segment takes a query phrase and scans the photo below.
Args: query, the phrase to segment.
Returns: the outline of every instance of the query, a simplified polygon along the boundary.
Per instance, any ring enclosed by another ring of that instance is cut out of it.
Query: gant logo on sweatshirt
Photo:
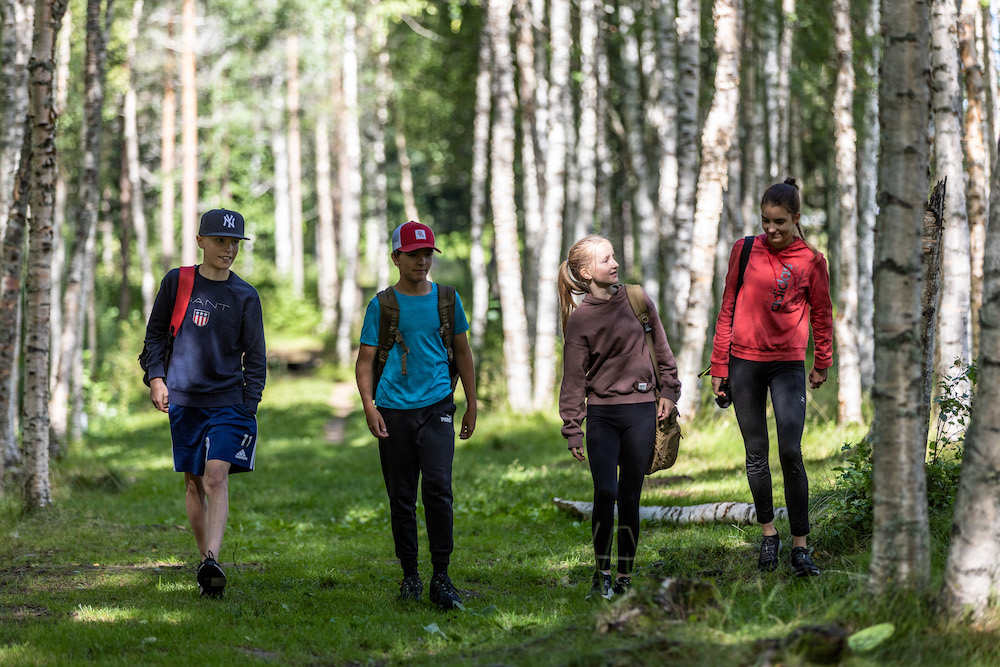
[[[201,327],[205,326],[208,322],[210,318],[210,312],[206,310],[196,309],[193,312],[192,319],[193,323],[198,326]]]

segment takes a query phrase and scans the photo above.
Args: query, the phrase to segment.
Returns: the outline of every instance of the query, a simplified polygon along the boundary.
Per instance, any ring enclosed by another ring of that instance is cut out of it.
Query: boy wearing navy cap
[[[431,601],[444,610],[461,606],[461,600],[447,573],[453,547],[452,466],[455,448],[453,384],[449,358],[451,353],[468,402],[459,437],[467,440],[475,430],[477,409],[474,363],[466,333],[469,328],[460,297],[452,288],[431,282],[428,277],[436,250],[433,232],[426,225],[411,221],[397,227],[392,236],[392,261],[400,271],[398,282],[372,299],[365,314],[356,369],[356,378],[370,432],[378,439],[381,465],[388,495],[395,550],[403,571],[399,600],[419,600],[424,588],[418,572],[418,551],[416,506],[418,482],[422,474],[422,495],[433,573],[429,593]],[[380,356],[381,329],[388,320],[383,310],[396,312],[394,339],[377,382],[374,377]],[[454,294],[454,317],[449,317],[450,299],[439,299],[440,294]],[[448,350],[445,343],[447,326],[452,349]]]
[[[255,289],[232,272],[231,267],[238,254],[240,240],[246,240],[243,216],[234,210],[214,209],[202,215],[197,241],[204,254],[201,265],[171,270],[163,279],[148,321],[142,365],[149,377],[151,401],[158,410],[169,414],[175,472],[184,472],[186,510],[199,553],[198,583],[202,596],[222,596],[227,577],[217,561],[229,513],[228,476],[232,473],[253,471],[257,438],[256,414],[266,378],[266,356],[260,299]],[[181,284],[189,285],[190,293],[183,319],[171,342],[171,322],[176,300],[185,298]],[[182,281],[181,273],[187,271],[188,278]]]

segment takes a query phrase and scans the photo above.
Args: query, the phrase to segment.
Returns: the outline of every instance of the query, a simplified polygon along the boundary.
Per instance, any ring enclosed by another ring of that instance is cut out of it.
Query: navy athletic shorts
[[[206,460],[211,459],[228,461],[232,464],[231,473],[252,471],[254,467],[257,432],[256,417],[241,405],[206,408],[169,404],[169,414],[174,466],[175,472],[187,472],[199,476],[204,475]]]

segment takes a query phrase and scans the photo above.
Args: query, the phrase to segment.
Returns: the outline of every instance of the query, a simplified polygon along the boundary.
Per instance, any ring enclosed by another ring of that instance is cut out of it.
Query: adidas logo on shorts
[[[244,450],[240,449],[235,456],[235,458],[236,458],[243,461],[247,461],[249,459],[248,458]]]

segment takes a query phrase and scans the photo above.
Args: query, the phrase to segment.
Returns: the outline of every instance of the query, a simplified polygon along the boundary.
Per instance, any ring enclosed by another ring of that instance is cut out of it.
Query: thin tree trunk
[[[677,122],[678,109],[677,102],[678,91],[676,66],[677,58],[676,12],[673,0],[658,0],[656,4],[657,18],[657,41],[655,78],[658,95],[654,107],[656,111],[654,116],[659,158],[658,165],[659,178],[657,186],[656,203],[659,212],[658,245],[663,250],[672,246],[676,233],[676,214],[678,179],[678,145]],[[661,255],[664,261],[663,286],[665,288],[670,271],[671,253],[662,250]],[[669,310],[661,307],[666,300],[662,295],[658,304],[661,313],[668,314]],[[668,331],[676,331],[676,326],[672,322],[668,324]]]
[[[640,520],[658,524],[680,525],[713,523],[743,525],[752,525],[758,523],[755,504],[729,501],[688,506],[639,506]],[[581,519],[589,519],[593,512],[593,502],[575,501],[558,498],[553,498],[553,504]],[[787,507],[776,507],[774,511],[775,520],[787,520]],[[617,518],[617,507],[614,514]]]
[[[596,68],[597,53],[601,47],[599,12],[603,12],[603,3],[596,0],[581,0],[580,5],[580,107],[579,128],[575,153],[578,186],[577,213],[571,220],[572,227],[570,235],[574,241],[596,229],[597,172],[596,157],[597,135],[604,128],[598,123],[599,89]],[[670,196],[676,197],[675,190]],[[674,66],[671,60],[670,68]]]
[[[173,7],[170,3],[167,26],[167,38],[168,42],[164,58],[162,109],[161,119],[160,210],[160,261],[162,270],[167,271],[172,267],[176,250],[175,233],[174,226],[176,189],[175,172],[176,118],[176,97],[174,85],[175,65],[173,37],[174,21]]]
[[[367,238],[366,247],[369,266],[373,268],[376,286],[388,285],[390,278],[390,247],[387,240],[389,227],[388,212],[388,193],[385,139],[389,124],[388,109],[389,100],[392,94],[389,50],[387,46],[388,37],[386,25],[380,23],[376,29],[374,48],[377,60],[376,69],[376,107],[374,117],[374,126],[371,133],[372,157],[369,162],[372,166],[370,185],[372,192],[372,210],[368,218]]]
[[[790,167],[790,153],[789,148],[791,128],[790,89],[790,73],[793,66],[792,57],[792,48],[796,25],[796,0],[781,0],[781,13],[783,18],[778,56],[778,79],[776,101],[778,118],[777,123],[778,127],[777,162],[778,176],[789,173]],[[879,0],[872,0],[873,4],[877,6]],[[798,174],[800,179],[804,174]]]
[[[198,160],[198,119],[196,67],[196,13],[195,0],[182,0],[182,23],[183,29],[181,67],[182,92],[182,206],[181,243],[181,259],[183,265],[193,265],[198,261],[197,254],[196,237],[199,225]]]
[[[698,145],[699,121],[701,0],[678,0],[677,20],[678,42],[679,92],[677,123],[678,129],[678,175],[676,229],[668,292],[673,300],[666,305],[670,306],[670,321],[680,323],[685,322],[692,277],[691,263],[692,243],[700,153]],[[697,336],[704,337],[704,330]],[[680,334],[680,330],[671,333]]]
[[[924,588],[929,578],[929,535],[926,493],[920,374],[921,235],[924,200],[927,190],[929,87],[925,74],[929,69],[928,47],[930,26],[925,3],[887,3],[882,9],[881,30],[885,45],[879,101],[881,132],[879,179],[879,208],[875,268],[875,333],[876,377],[872,394],[875,412],[873,431],[873,489],[874,521],[868,585],[878,595]]]
[[[49,385],[51,394],[56,383],[60,364],[60,340],[63,319],[62,308],[62,296],[66,259],[66,244],[62,242],[62,231],[66,225],[68,190],[67,180],[69,176],[66,169],[63,165],[57,172],[55,207],[53,218],[53,237],[56,241],[53,248],[50,299],[50,342]],[[70,8],[67,4],[57,42],[56,112],[61,118],[67,106],[70,71],[72,21]],[[16,457],[20,458],[19,450]]]
[[[715,44],[718,55],[713,99],[702,137],[703,157],[698,182],[697,209],[695,213],[694,242],[691,252],[691,286],[683,324],[682,348],[678,358],[678,373],[683,390],[678,411],[687,418],[693,417],[698,405],[698,379],[709,323],[709,313],[713,306],[712,297],[715,252],[723,207],[723,194],[728,182],[728,154],[732,137],[736,131],[740,72],[740,49],[739,28],[740,0],[715,0],[713,13],[716,27]]]
[[[337,256],[334,235],[334,216],[331,186],[331,158],[329,128],[326,113],[318,113],[316,121],[315,132],[316,154],[317,238],[318,298],[321,310],[321,320],[325,331],[333,331],[336,323],[337,295]]]
[[[53,80],[56,38],[66,5],[63,0],[38,0],[35,10],[35,27],[31,59],[29,63],[30,100],[29,105],[31,136],[31,175],[28,266],[26,283],[25,322],[25,394],[23,430],[25,453],[24,478],[24,506],[28,511],[43,508],[52,503],[49,469],[48,355],[50,335],[49,328],[50,261],[53,238],[51,221],[53,215],[56,173],[56,118],[53,102]]]
[[[0,15],[2,19],[0,30],[0,242],[4,236],[11,205],[20,154],[26,129],[24,122],[26,118],[29,98],[27,85],[28,77],[27,63],[31,52],[32,40],[33,5],[27,0],[0,0]]]
[[[545,175],[544,222],[537,277],[538,311],[536,322],[534,358],[533,404],[538,410],[549,406],[553,402],[556,374],[556,335],[558,328],[558,305],[557,282],[560,260],[565,203],[565,183],[569,144],[568,140],[573,131],[573,122],[569,84],[572,41],[569,0],[551,0],[549,29],[552,43],[552,57],[549,73],[549,111],[548,148]]]
[[[298,38],[294,33],[288,37],[286,58],[288,79],[287,84],[288,152],[291,255],[291,272],[293,293],[298,296],[302,296],[304,292],[304,230],[302,200],[302,171],[298,64],[299,55]]]
[[[396,104],[394,108],[395,128],[394,137],[397,150],[397,161],[401,170],[400,187],[403,200],[405,215],[408,221],[420,221],[420,215],[417,207],[414,191],[414,185],[404,128],[403,115],[400,105]]]
[[[337,361],[342,364],[347,363],[352,349],[352,329],[358,314],[358,277],[359,261],[357,250],[360,241],[361,207],[361,158],[358,99],[358,72],[354,15],[347,13],[345,22],[343,46],[343,103],[340,126],[342,141],[339,174],[342,195],[340,249],[344,269],[340,302],[340,315],[336,343]]]
[[[476,351],[481,351],[484,342],[489,304],[489,288],[483,236],[487,213],[488,162],[489,156],[492,67],[489,33],[484,29],[480,37],[473,132],[470,217],[470,269],[473,284],[472,319],[470,325],[471,341]]]
[[[946,183],[942,180],[935,187],[926,206],[923,218],[922,251],[923,255],[922,266],[923,287],[921,301],[922,367],[922,382],[923,392],[921,407],[923,414],[924,434],[921,442],[927,443],[933,388],[933,355],[935,343],[938,298],[940,289],[941,245],[942,230],[945,225],[944,212],[946,193]]]
[[[971,269],[969,219],[967,214],[964,163],[962,144],[961,95],[957,34],[957,6],[955,0],[932,0],[932,77],[935,178],[947,181],[946,220],[943,239],[940,308],[938,323],[936,373],[941,380],[956,375],[952,366],[956,359],[966,364],[971,360]],[[890,50],[890,45],[885,43],[885,54]]]
[[[882,48],[879,38],[880,0],[872,0],[865,23],[866,39],[871,46],[871,52],[861,59],[866,76],[867,86],[862,97],[863,105],[862,135],[858,153],[858,190],[859,208],[858,251],[858,302],[859,355],[862,385],[863,389],[871,389],[874,381],[874,331],[873,327],[874,305],[873,266],[875,227],[877,205],[876,196],[878,172],[878,153],[879,139],[878,74]]]
[[[980,312],[980,337],[979,371],[974,409],[964,443],[961,478],[955,501],[951,537],[943,584],[936,601],[952,619],[964,619],[968,614],[978,619],[997,606],[996,594],[1000,586],[1000,562],[997,558],[997,546],[1000,542],[1000,486],[996,482],[1000,474],[1000,412],[994,408],[1000,400],[1000,254],[1000,179],[994,169],[985,253],[983,306]]]
[[[274,232],[275,268],[279,276],[287,280],[291,277],[293,258],[291,235],[290,172],[287,135],[283,128],[279,127],[272,130],[272,153],[274,161]],[[276,85],[275,89],[280,89],[280,85]]]
[[[963,140],[968,193],[967,208],[969,217],[971,273],[970,312],[971,334],[971,358],[977,357],[979,320],[978,314],[982,301],[983,266],[987,213],[988,182],[987,167],[987,153],[983,133],[984,80],[976,45],[976,24],[979,13],[979,0],[961,0],[960,13],[958,25],[960,50],[965,82],[965,111]]]
[[[118,321],[127,320],[131,305],[131,288],[129,278],[131,263],[131,249],[133,233],[132,211],[133,207],[133,186],[129,178],[128,150],[126,144],[125,150],[115,149],[115,154],[119,157],[118,174],[119,178],[117,220],[115,239],[118,243],[120,260],[113,269],[119,272],[118,303]],[[119,127],[123,145],[128,143],[124,135],[128,132],[123,103],[123,117]]]
[[[131,66],[129,70],[129,84],[125,94],[124,113],[127,172],[132,193],[131,208],[131,220],[136,238],[136,251],[140,262],[143,321],[148,321],[155,295],[155,280],[153,274],[151,255],[149,247],[148,228],[145,213],[145,204],[141,174],[136,113],[136,92],[131,83]],[[139,37],[139,28],[144,4],[143,0],[136,0],[133,9],[128,47],[128,63],[134,63],[136,58],[136,47]]]
[[[487,25],[493,52],[494,77],[496,84],[494,124],[491,141],[491,198],[493,213],[498,284],[505,286],[500,291],[503,332],[504,369],[509,403],[514,410],[521,412],[530,410],[532,398],[527,321],[524,312],[524,303],[521,288],[521,264],[514,193],[514,117],[515,97],[508,29],[510,22],[511,0],[489,0],[487,12]]]
[[[977,21],[977,49],[982,55],[984,90],[984,119],[983,124],[984,142],[988,150],[987,163],[991,168],[996,164],[997,154],[997,133],[995,132],[997,111],[996,107],[998,94],[996,60],[993,53],[992,46],[993,19],[988,2],[980,4]],[[987,220],[990,214],[989,200],[987,200]]]
[[[781,0],[768,0],[760,18],[762,37],[760,47],[763,51],[763,88],[768,91],[779,91],[782,85],[779,61],[780,57],[780,49],[783,45],[782,36],[779,37],[778,20],[781,15]],[[781,117],[778,106],[780,99],[778,94],[768,94],[763,96],[763,102],[769,122],[765,126],[765,132],[760,139],[766,139],[767,169],[768,179],[773,182],[779,178],[779,135],[781,128]]]
[[[834,0],[833,6],[838,67],[834,107],[837,192],[839,229],[837,253],[838,265],[837,312],[835,326],[838,354],[838,422],[843,423],[861,423],[863,418],[861,410],[862,398],[859,348],[858,301],[858,239],[856,134],[853,118],[855,79],[853,65],[853,41],[849,0]]]

